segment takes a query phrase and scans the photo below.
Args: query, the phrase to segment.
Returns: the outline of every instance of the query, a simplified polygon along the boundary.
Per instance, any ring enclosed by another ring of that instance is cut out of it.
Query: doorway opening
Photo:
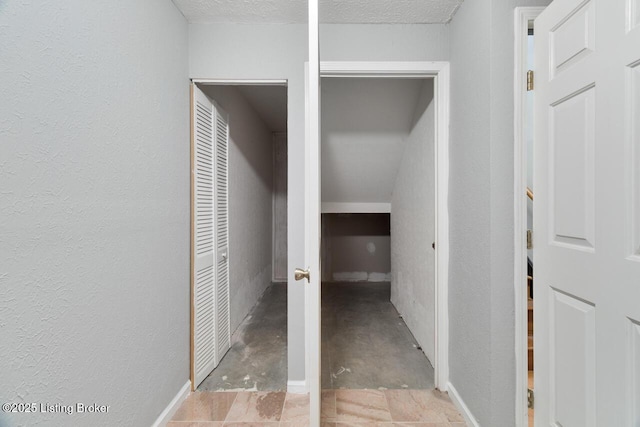
[[[214,264],[227,261],[227,273],[214,270],[205,288],[200,285],[202,275],[194,267],[192,298],[192,385],[199,391],[231,391],[244,390],[286,391],[287,380],[287,86],[281,82],[199,82],[194,85],[192,167],[194,178],[192,185],[192,242],[207,240],[206,245],[211,246]],[[216,348],[221,341],[218,324],[226,321],[228,325],[226,348]],[[203,371],[198,369],[212,352],[221,355]],[[220,136],[226,127],[226,160],[222,154]],[[209,122],[206,115],[207,105],[211,106],[213,117],[222,119]],[[222,241],[226,241],[224,249],[220,249]],[[219,196],[224,188],[227,195]]]
[[[322,332],[322,389],[402,389],[425,390],[434,388],[435,330],[435,184],[435,110],[433,78],[322,78],[321,92],[321,184]]]

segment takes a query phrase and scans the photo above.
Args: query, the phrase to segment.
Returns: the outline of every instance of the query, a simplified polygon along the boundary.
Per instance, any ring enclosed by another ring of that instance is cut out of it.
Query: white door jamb
[[[529,22],[535,19],[545,8],[541,7],[516,7],[514,14],[515,18],[514,27],[514,166],[514,261],[515,329],[516,389],[516,427],[528,427],[527,389],[528,385],[528,335],[527,326],[528,312],[526,288],[527,278],[527,256],[526,241],[527,219],[527,166],[528,162],[525,137],[524,133],[525,127],[526,99],[527,47]]]

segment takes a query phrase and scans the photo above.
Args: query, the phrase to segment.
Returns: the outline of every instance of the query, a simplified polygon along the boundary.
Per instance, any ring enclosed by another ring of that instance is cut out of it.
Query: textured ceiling
[[[320,22],[325,23],[448,23],[463,0],[320,0]],[[307,1],[299,0],[172,0],[190,23],[218,22],[257,23],[307,23]]]

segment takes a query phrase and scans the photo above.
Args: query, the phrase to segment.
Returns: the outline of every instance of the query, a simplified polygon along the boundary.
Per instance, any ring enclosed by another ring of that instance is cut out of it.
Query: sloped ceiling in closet
[[[320,0],[320,22],[325,23],[398,23],[402,24],[425,23],[448,23],[463,0]],[[258,23],[307,23],[307,1],[297,0],[173,0],[176,5],[190,23],[217,22]]]
[[[283,86],[269,86],[247,85],[245,86],[237,86],[239,90],[255,110],[261,117],[272,132],[287,132],[287,87]]]
[[[322,106],[321,110],[322,188],[322,201],[333,203],[390,203],[393,188],[404,149],[403,145],[413,126],[421,86],[425,80],[411,79],[380,79],[326,78],[322,80],[321,91]]]

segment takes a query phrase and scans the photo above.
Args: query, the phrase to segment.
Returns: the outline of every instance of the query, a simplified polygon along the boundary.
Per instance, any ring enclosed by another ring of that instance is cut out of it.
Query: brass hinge
[[[527,245],[527,249],[532,249],[532,230],[527,230],[526,237]]]
[[[530,389],[528,389],[527,392],[527,398],[528,408],[533,409],[534,409],[534,390]]]
[[[528,69],[526,78],[527,82],[527,91],[531,91],[534,90],[534,72],[533,70],[529,70]]]

